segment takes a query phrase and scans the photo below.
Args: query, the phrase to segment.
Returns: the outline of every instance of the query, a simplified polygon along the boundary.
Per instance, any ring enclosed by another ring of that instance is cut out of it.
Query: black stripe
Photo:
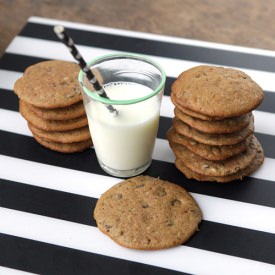
[[[0,69],[13,71],[24,72],[26,68],[34,64],[48,60],[48,59],[27,56],[14,54],[5,53],[0,60]],[[274,101],[275,103],[275,93],[273,92],[265,91],[265,95],[264,100],[262,103],[257,109],[262,111],[275,113]],[[170,96],[171,88],[172,84],[175,80],[175,78],[171,77],[167,77],[165,87],[164,93],[165,95]]]
[[[201,46],[187,45],[168,42],[157,41],[138,38],[127,37],[118,35],[93,32],[76,29],[67,28],[68,34],[72,37],[76,44],[111,49],[117,51],[125,51],[158,56],[199,62],[200,63],[209,63],[227,66],[246,68],[266,71],[275,72],[275,58],[271,56],[266,56],[262,55],[231,51],[209,48]],[[46,25],[34,23],[28,23],[21,32],[20,35],[30,37],[58,41],[58,40],[53,31],[53,27]]]
[[[14,111],[18,111],[18,98],[14,93],[13,91],[4,89],[0,89],[0,108],[1,108]]]
[[[275,113],[275,93],[273,92],[268,91],[264,91],[264,99],[262,103],[257,107],[257,111],[258,110],[266,112]]]
[[[170,96],[171,92],[171,88],[173,83],[176,79],[177,78],[170,77],[166,77],[165,89],[164,94],[165,95]]]
[[[162,139],[166,139],[166,134],[168,130],[172,125],[172,118],[164,117],[160,117],[160,121],[159,126],[157,137]]]
[[[260,133],[255,133],[255,135],[260,142],[263,148],[265,156],[266,157],[274,158],[275,156],[275,151],[274,140],[275,140],[274,136]]]
[[[209,183],[186,179],[184,175],[177,170],[174,164],[161,161],[153,160],[151,165],[144,174],[165,179],[178,184],[184,187],[191,192],[229,199],[258,204],[273,207],[275,207],[275,202],[273,194],[275,194],[275,186],[273,182],[249,177],[244,178],[243,180],[226,184],[222,184],[211,182]],[[11,133],[0,131],[0,153],[9,156],[57,166],[96,174],[103,175],[107,175],[99,166],[93,149],[89,149],[83,152],[68,155],[49,150],[41,146],[31,137],[23,136]]]
[[[155,177],[159,177],[166,180],[173,182],[183,187],[190,192],[195,193],[216,197],[248,203],[256,204],[271,207],[275,207],[274,194],[274,182],[266,180],[249,177],[245,177],[244,179],[224,184],[213,182],[200,182],[192,179],[188,179],[176,168],[174,164],[154,160],[151,165],[146,172],[146,174]]]
[[[235,256],[268,263],[273,264],[275,263],[274,253],[275,249],[275,241],[274,234],[251,230],[246,229],[233,226],[230,226],[218,223],[203,221],[199,227],[199,232],[192,237],[186,245],[197,248],[201,248],[219,253]]]
[[[47,275],[45,274],[57,275],[64,274],[71,275],[79,274],[83,275],[87,274],[108,275],[115,273],[115,274],[128,275],[139,275],[143,274],[147,275],[152,274],[154,275],[159,274],[163,275],[170,274],[186,274],[158,267],[121,259],[101,255],[78,250],[41,242],[0,233],[0,265],[3,266],[28,272]]]
[[[24,72],[26,68],[37,63],[49,60],[49,59],[35,57],[31,56],[27,56],[18,54],[15,54],[5,53],[0,60],[0,68],[6,70],[14,71],[19,72]]]
[[[97,226],[92,217],[97,199],[73,194],[19,183],[0,179],[0,187],[1,191],[0,198],[0,206],[13,209],[36,214],[83,224],[93,226]],[[264,252],[275,248],[275,239],[273,234],[256,231],[207,221],[203,221],[199,227],[200,231],[193,236],[186,244],[189,246],[244,258],[275,264],[275,257]],[[257,247],[257,252],[252,248]]]
[[[0,178],[0,206],[3,207],[26,212],[45,216],[87,225],[96,226],[93,216],[93,212],[97,199],[70,193],[34,186],[13,181],[6,180]]]

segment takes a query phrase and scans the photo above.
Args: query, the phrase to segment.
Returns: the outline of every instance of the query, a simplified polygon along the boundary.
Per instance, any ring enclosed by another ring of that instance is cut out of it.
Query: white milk
[[[90,102],[86,109],[88,115],[89,125],[97,157],[102,163],[110,168],[120,170],[129,170],[138,168],[150,163],[157,132],[159,120],[159,98],[155,95],[154,97],[136,104],[126,105],[117,105],[113,106],[118,110],[118,116],[113,116],[102,103],[96,102]],[[104,86],[105,91],[110,98],[115,100],[124,99],[132,99],[144,96],[152,92],[150,88],[139,84],[124,82],[116,82]]]

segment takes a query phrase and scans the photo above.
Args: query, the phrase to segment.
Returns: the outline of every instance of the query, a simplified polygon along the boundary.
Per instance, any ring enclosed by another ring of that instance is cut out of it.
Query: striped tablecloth
[[[0,61],[0,270],[0,274],[20,274],[25,272],[41,274],[203,274],[275,274],[275,52],[248,48],[141,33],[34,17],[32,17],[8,47]],[[15,81],[29,65],[48,59],[73,60],[66,48],[57,39],[52,30],[53,24],[61,23],[65,26],[87,60],[99,55],[121,51],[133,52],[147,55],[162,65],[168,76],[161,111],[160,127],[151,165],[146,174],[174,182],[186,188],[198,202],[203,212],[203,219],[199,231],[186,244],[175,248],[157,251],[137,251],[121,247],[112,241],[98,230],[92,216],[96,201],[102,193],[120,180],[109,176],[100,169],[93,148],[81,153],[68,155],[47,150],[36,143],[18,111],[18,100],[13,91],[13,85]],[[242,181],[226,184],[202,183],[187,179],[174,167],[174,157],[165,138],[166,131],[170,127],[173,114],[173,106],[169,97],[171,83],[182,71],[199,64],[212,64],[238,68],[249,74],[265,90],[265,99],[259,108],[254,111],[256,135],[260,141],[265,151],[265,164],[256,172]]]

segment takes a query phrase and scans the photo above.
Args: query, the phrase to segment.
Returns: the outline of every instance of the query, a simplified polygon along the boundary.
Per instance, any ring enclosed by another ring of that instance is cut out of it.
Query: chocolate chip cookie
[[[96,221],[98,228],[116,242],[121,245],[129,248],[145,250],[153,250],[171,247],[185,243],[198,229],[198,225],[202,218],[202,213],[196,202],[186,190],[175,184],[160,179],[147,176],[138,176],[121,182],[115,185],[104,193],[97,202],[94,212],[94,217]]]

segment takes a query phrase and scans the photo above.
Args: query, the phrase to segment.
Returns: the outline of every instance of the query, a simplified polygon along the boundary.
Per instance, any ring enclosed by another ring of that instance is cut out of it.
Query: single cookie
[[[28,103],[25,102],[21,100],[19,102],[19,110],[22,115],[26,120],[37,128],[41,130],[48,131],[62,131],[71,130],[84,127],[88,125],[88,121],[86,116],[79,117],[79,118],[61,121],[59,120],[46,120],[42,119],[35,114],[28,106]]]
[[[48,141],[35,135],[33,135],[34,139],[41,145],[47,148],[58,152],[67,153],[72,153],[81,152],[88,148],[92,146],[92,141],[91,139],[86,141],[70,143],[67,144],[63,143]]]
[[[32,133],[37,136],[47,141],[50,141],[62,143],[70,143],[86,141],[91,139],[91,137],[88,126],[72,130],[64,131],[52,131],[50,132],[41,130],[37,128],[30,123],[28,123],[28,126]]]
[[[147,176],[138,176],[121,182],[115,185],[103,194],[98,201],[94,211],[94,215],[98,228],[116,242],[121,245],[129,248],[147,250],[161,249],[171,247],[182,244],[188,240],[194,232],[198,231],[198,225],[202,218],[202,213],[196,202],[186,190],[179,186],[170,182]]]
[[[31,104],[28,104],[28,106],[36,115],[42,119],[51,120],[63,120],[74,119],[85,115],[85,111],[84,106],[82,101],[79,102],[74,104],[70,106],[61,108],[48,109],[37,107]]]
[[[236,117],[226,118],[222,120],[208,121],[202,120],[198,118],[195,118],[183,113],[177,108],[175,108],[174,111],[175,116],[182,121],[192,127],[204,133],[217,134],[231,133],[239,131],[245,128],[249,125],[250,121],[250,115],[252,114],[247,114]]]
[[[263,101],[263,91],[259,85],[251,79],[248,75],[241,71],[235,69],[229,68],[210,66],[196,66],[180,74],[172,86],[172,93],[175,97],[175,101],[180,105],[197,113],[212,117],[228,117],[239,116],[250,112],[258,106]]]
[[[233,145],[215,146],[203,144],[196,141],[185,136],[178,134],[174,128],[175,127],[171,127],[167,132],[167,138],[169,142],[175,143],[183,145],[189,149],[189,150],[205,159],[210,160],[215,160],[215,161],[228,159],[229,158],[235,155],[239,154],[245,150],[250,142],[250,137],[249,137],[245,140]]]
[[[175,95],[171,94],[170,98],[172,102],[175,106],[177,108],[182,112],[192,117],[197,118],[202,120],[211,121],[221,120],[225,118],[222,117],[212,117],[201,114],[188,109],[183,107],[184,106],[179,105],[176,101],[176,99]]]
[[[194,179],[200,181],[207,181],[212,182],[214,181],[223,183],[238,180],[242,180],[245,176],[249,176],[250,175],[254,172],[263,164],[264,160],[264,155],[263,151],[261,147],[259,147],[255,158],[245,169],[241,170],[240,170],[236,173],[221,177],[208,176],[197,173],[191,170],[185,165],[183,163],[180,159],[176,159],[175,164],[178,169],[188,178],[190,179]]]
[[[217,146],[232,145],[236,144],[243,141],[254,132],[254,126],[253,117],[251,117],[250,123],[247,127],[240,131],[232,133],[224,134],[212,134],[204,133],[193,128],[188,125],[177,118],[175,117],[173,120],[173,125],[178,133],[192,139],[196,141],[204,144]]]
[[[240,170],[245,169],[252,161],[256,156],[257,152],[261,146],[255,136],[253,136],[249,145],[246,150],[242,153],[236,156],[230,158],[223,161],[213,161],[207,160],[193,153],[184,146],[169,142],[172,150],[176,156],[176,158],[180,159],[182,163],[186,166],[191,170],[197,173],[208,176],[220,177],[225,176],[236,173]]]
[[[21,99],[35,106],[43,108],[60,108],[69,106],[82,100],[81,90],[78,81],[79,65],[70,62],[53,60],[38,63],[27,68],[21,78],[17,80],[14,86],[14,91],[18,96]]]

